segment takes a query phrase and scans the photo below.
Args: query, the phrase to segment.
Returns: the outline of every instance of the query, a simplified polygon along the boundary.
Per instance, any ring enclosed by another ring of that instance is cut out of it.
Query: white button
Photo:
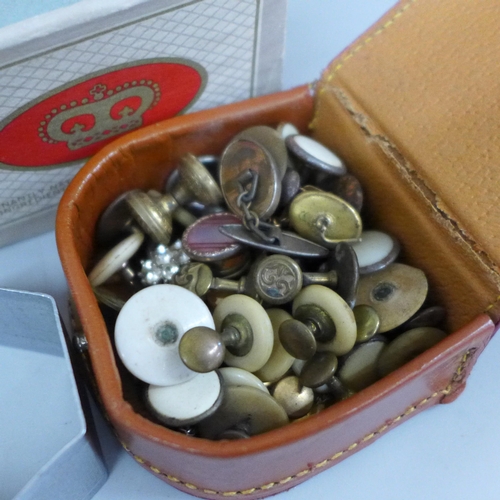
[[[197,374],[185,366],[178,353],[178,345],[181,338],[187,330],[198,326],[215,327],[210,311],[203,301],[193,293],[177,285],[161,284],[143,289],[129,299],[119,313],[115,327],[115,345],[120,358],[128,370],[138,378],[150,384],[164,386],[182,383],[194,377]]]
[[[158,419],[167,425],[176,427],[184,425],[192,425],[209,416],[216,410],[221,399],[221,380],[216,370],[208,373],[199,374],[194,378],[183,383],[171,386],[158,386],[152,385],[148,387],[146,400],[150,409]]]
[[[355,252],[358,259],[359,269],[360,274],[364,274],[370,272],[374,272],[385,267],[394,261],[398,255],[399,251],[399,244],[389,235],[380,231],[374,230],[368,230],[362,232],[360,241],[352,244],[352,247]]]

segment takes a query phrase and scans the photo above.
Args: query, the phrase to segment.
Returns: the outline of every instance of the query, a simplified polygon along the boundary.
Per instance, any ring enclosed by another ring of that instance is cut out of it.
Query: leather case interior
[[[500,253],[495,169],[500,157],[499,129],[495,56],[498,43],[493,0],[484,2],[415,0],[400,3],[333,62],[317,84],[168,120],[122,137],[93,157],[74,179],[61,199],[56,226],[59,253],[88,345],[88,356],[96,390],[106,415],[122,443],[143,467],[181,490],[206,498],[236,497],[261,498],[283,491],[358,451],[411,416],[434,404],[452,401],[464,388],[467,376],[492,335],[500,315],[498,262]],[[217,442],[185,436],[150,421],[143,410],[133,378],[125,373],[113,352],[113,332],[109,332],[86,276],[94,251],[94,227],[101,212],[120,194],[132,188],[161,188],[183,153],[219,154],[235,133],[254,124],[274,125],[289,120],[335,150],[364,185],[368,210],[367,223],[396,235],[403,245],[402,261],[423,269],[429,278],[432,301],[447,307],[450,336],[406,365],[352,397],[309,418],[246,440]]]

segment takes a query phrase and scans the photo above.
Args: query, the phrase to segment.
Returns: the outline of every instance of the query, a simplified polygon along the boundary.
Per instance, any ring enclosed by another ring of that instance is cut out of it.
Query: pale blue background
[[[23,20],[37,15],[52,11],[52,10],[77,3],[80,0],[0,0],[0,28]]]

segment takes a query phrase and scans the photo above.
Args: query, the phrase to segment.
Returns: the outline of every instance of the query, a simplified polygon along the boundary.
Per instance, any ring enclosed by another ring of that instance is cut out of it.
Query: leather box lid
[[[463,250],[488,274],[488,281],[498,290],[500,282],[500,210],[499,199],[500,177],[500,66],[497,61],[500,50],[500,5],[497,0],[483,0],[477,3],[466,0],[408,0],[400,2],[369,30],[335,59],[324,73],[318,87],[318,107],[335,92],[340,97],[369,139],[378,143],[396,166],[432,208],[446,231],[451,231]]]

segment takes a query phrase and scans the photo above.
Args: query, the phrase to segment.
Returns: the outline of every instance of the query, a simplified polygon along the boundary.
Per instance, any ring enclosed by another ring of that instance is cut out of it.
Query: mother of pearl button
[[[237,386],[242,385],[254,387],[259,389],[267,393],[269,393],[268,389],[264,384],[258,377],[251,373],[246,370],[240,368],[234,367],[224,367],[219,369],[219,371],[225,384],[228,386]]]
[[[144,240],[144,234],[139,231],[134,231],[134,232],[111,249],[97,264],[88,275],[90,283],[93,287],[99,286],[106,281],[113,275],[120,270],[127,261],[138,251]]]
[[[118,315],[115,327],[115,343],[118,354],[127,369],[140,380],[153,385],[165,386],[183,383],[196,376],[195,372],[186,367],[179,357],[178,350],[179,341],[187,330],[199,326],[215,328],[211,313],[203,301],[193,293],[179,286],[167,284],[160,284],[143,289],[131,297],[125,304]]]
[[[395,261],[399,253],[400,247],[399,243],[393,238],[387,234],[376,230],[368,230],[362,232],[360,241],[352,244],[352,247],[355,252],[358,259],[359,269],[360,274],[365,274],[377,271],[382,269]]]
[[[250,372],[254,372],[260,369],[268,360],[272,351],[274,339],[273,328],[270,320],[264,308],[256,301],[250,297],[243,295],[231,295],[220,302],[214,311],[213,317],[217,331],[221,331],[221,327],[223,322],[226,317],[232,314],[239,314],[245,317],[250,324],[253,334],[253,343],[249,352],[243,356],[236,356],[227,351],[224,360],[227,365],[242,368]]]
[[[220,377],[216,370],[208,373],[199,374],[194,378],[183,383],[170,386],[161,386],[149,385],[146,394],[146,403],[152,413],[164,424],[175,427],[195,424],[215,412],[222,400],[222,386]]]
[[[346,168],[344,164],[333,152],[317,141],[307,136],[298,134],[286,137],[286,144],[290,151],[300,159],[305,162],[311,167],[324,173],[332,175],[342,175],[346,173]]]
[[[333,352],[338,356],[348,353],[354,345],[356,340],[357,330],[355,318],[351,309],[345,301],[334,291],[321,285],[311,285],[304,288],[295,298],[293,304],[293,315],[300,306],[311,304],[319,306],[330,316],[335,324],[336,332],[332,341],[324,343],[318,342],[317,349],[319,351],[329,350]]]

